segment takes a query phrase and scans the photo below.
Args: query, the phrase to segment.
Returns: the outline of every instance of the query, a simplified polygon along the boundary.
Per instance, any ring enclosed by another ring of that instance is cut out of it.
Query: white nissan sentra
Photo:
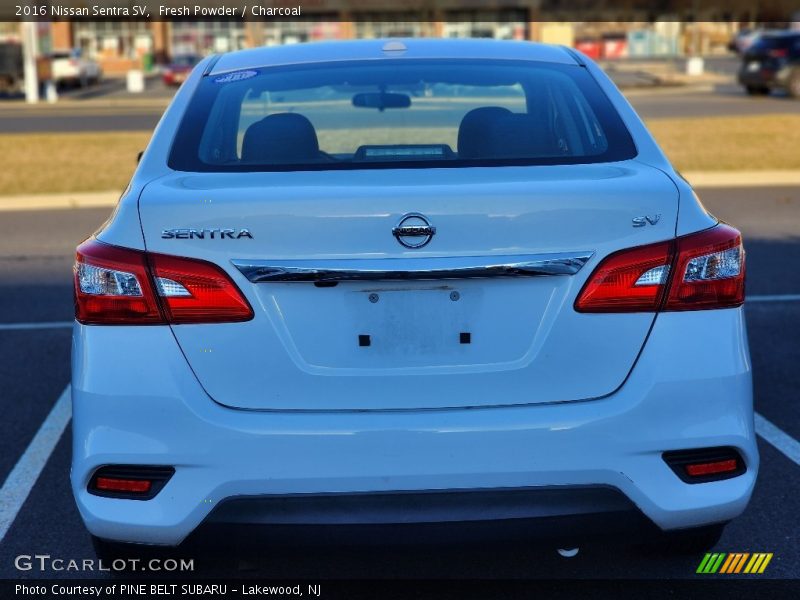
[[[635,530],[651,539],[699,549],[715,544],[725,524],[746,509],[759,468],[753,422],[751,371],[743,308],[745,261],[740,232],[710,215],[667,159],[621,93],[591,60],[569,48],[518,42],[411,39],[324,43],[249,50],[209,57],[194,69],[163,116],[112,218],[76,251],[73,359],[74,449],[71,482],[80,513],[99,548],[119,548],[118,542],[174,546],[208,526],[297,526],[365,528],[388,525],[512,528],[527,535],[555,535],[564,545],[585,534]]]

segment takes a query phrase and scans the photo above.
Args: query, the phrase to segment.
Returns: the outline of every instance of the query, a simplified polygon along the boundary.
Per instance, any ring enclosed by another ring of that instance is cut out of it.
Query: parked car
[[[786,31],[784,32],[764,34],[744,53],[738,76],[739,83],[744,86],[747,93],[752,95],[767,94],[773,89],[785,90],[793,97],[800,98],[800,31]]]
[[[451,526],[466,536],[490,524],[501,535],[553,535],[555,547],[568,548],[589,534],[630,535],[696,552],[714,545],[726,523],[746,509],[759,469],[744,309],[745,256],[740,232],[706,212],[688,183],[676,172],[622,94],[593,61],[567,47],[493,40],[398,39],[290,45],[241,51],[203,59],[177,91],[114,214],[100,231],[77,248],[72,372],[73,434],[72,490],[101,557],[121,552],[119,543],[174,545],[209,526],[279,529],[308,524],[320,532],[336,526]],[[403,91],[420,85],[431,92],[420,98]]]
[[[63,51],[55,52],[51,55],[52,63],[52,73],[54,81],[58,84],[65,84],[78,85],[82,87],[98,83],[102,77],[102,70],[98,62],[83,56],[79,50]]]
[[[757,29],[743,28],[733,36],[728,45],[729,50],[738,54],[743,54],[758,38],[762,34],[762,30]]]
[[[9,42],[0,42],[0,93],[17,93],[22,92],[24,85],[24,77],[22,48],[19,43]]]
[[[169,86],[182,84],[196,64],[201,60],[201,56],[191,55],[180,55],[174,57],[171,63],[166,66],[162,73],[162,79],[164,84]]]

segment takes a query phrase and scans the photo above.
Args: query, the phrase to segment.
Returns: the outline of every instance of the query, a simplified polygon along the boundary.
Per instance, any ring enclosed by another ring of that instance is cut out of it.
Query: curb
[[[717,84],[708,83],[706,84],[676,84],[664,85],[619,87],[620,91],[627,97],[631,97],[643,95],[664,95],[694,93],[707,93],[715,91]]]
[[[694,187],[704,188],[747,187],[768,187],[791,186],[800,186],[800,170],[764,170],[762,171],[732,171],[728,172],[722,171],[687,171],[680,174]]]
[[[121,195],[121,191],[115,191],[56,194],[40,194],[9,196],[0,196],[0,211],[46,210],[94,208],[115,206]]]

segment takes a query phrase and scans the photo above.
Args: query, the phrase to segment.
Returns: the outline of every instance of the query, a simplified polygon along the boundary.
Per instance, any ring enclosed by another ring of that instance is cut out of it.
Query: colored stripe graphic
[[[711,555],[710,553],[706,553],[703,559],[698,567],[696,571],[696,573],[706,573],[705,569],[710,559]]]
[[[729,573],[732,565],[738,558],[738,554],[734,553],[730,553],[720,569],[720,573]]]
[[[726,556],[726,553],[707,553],[701,563],[698,567],[696,573],[711,574],[716,573]]]
[[[752,575],[759,575],[765,571],[773,556],[773,552],[755,552],[751,554],[747,552],[707,552],[698,566],[696,572],[705,575],[712,575],[716,573],[730,575],[743,572]]]
[[[743,553],[735,568],[734,573],[740,573],[745,563],[745,562],[750,555],[749,553]]]
[[[719,573],[733,574],[740,571],[745,561],[749,555],[749,553],[730,553],[728,557]]]
[[[773,553],[767,553],[765,558],[761,565],[761,566],[758,572],[760,574],[764,572],[767,566],[771,560],[773,556]]]
[[[763,573],[771,559],[772,559],[773,553],[754,553],[750,561],[745,568],[744,573],[758,574]]]
[[[706,553],[700,564],[697,568],[696,573],[701,574],[737,574],[742,572],[743,566],[745,574],[762,574],[773,557],[773,553]]]

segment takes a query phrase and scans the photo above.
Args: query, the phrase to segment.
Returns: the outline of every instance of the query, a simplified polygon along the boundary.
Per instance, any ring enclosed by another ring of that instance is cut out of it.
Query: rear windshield
[[[401,60],[341,62],[303,66],[257,68],[203,77],[180,126],[170,156],[169,166],[179,171],[254,171],[569,164],[626,160],[636,155],[634,143],[608,99],[584,67],[527,61]]]

